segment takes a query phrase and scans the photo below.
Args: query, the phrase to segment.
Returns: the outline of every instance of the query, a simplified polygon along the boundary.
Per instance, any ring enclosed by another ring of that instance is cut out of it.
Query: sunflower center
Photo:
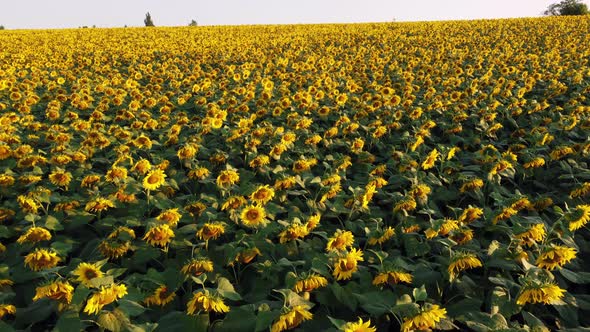
[[[87,269],[86,271],[85,269],[84,276],[89,280],[97,277],[98,275],[95,271],[91,269]]]
[[[256,210],[252,209],[248,211],[246,215],[249,220],[256,220],[259,216],[259,212]]]
[[[159,177],[156,175],[151,175],[147,180],[148,183],[151,184],[155,184],[159,182]]]

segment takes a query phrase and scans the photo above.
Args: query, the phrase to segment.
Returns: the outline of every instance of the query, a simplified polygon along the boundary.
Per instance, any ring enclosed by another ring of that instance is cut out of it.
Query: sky
[[[527,17],[540,16],[548,5],[560,0],[312,0],[133,0],[0,0],[0,24],[8,29],[51,28],[75,28],[83,26],[111,27],[134,26],[142,26],[146,12],[150,12],[156,26],[185,26],[194,19],[201,25],[285,24],[417,21]]]

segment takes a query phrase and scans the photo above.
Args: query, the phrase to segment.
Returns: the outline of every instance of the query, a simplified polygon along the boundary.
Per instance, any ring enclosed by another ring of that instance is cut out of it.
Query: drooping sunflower
[[[360,249],[352,248],[348,253],[339,256],[334,265],[333,276],[338,280],[347,280],[351,278],[353,273],[358,270],[358,262],[363,260],[363,253]]]
[[[88,212],[101,212],[106,210],[110,208],[114,208],[115,206],[113,202],[109,199],[101,197],[99,197],[90,201],[86,204],[85,209]]]
[[[526,246],[531,247],[537,243],[543,241],[546,235],[545,226],[542,222],[534,225],[527,230],[518,234],[513,235],[519,240],[523,241]]]
[[[197,231],[196,235],[199,239],[207,241],[210,239],[216,239],[220,236],[225,233],[225,227],[224,223],[220,222],[215,222],[213,223],[206,223]]]
[[[275,322],[271,325],[271,332],[279,332],[295,328],[305,321],[313,319],[313,314],[309,311],[310,307],[306,305],[297,305],[289,308],[284,308],[284,311]]]
[[[176,295],[176,293],[168,288],[168,287],[164,285],[160,285],[151,295],[145,298],[143,302],[148,306],[153,306],[155,305],[160,306],[164,306],[172,301]]]
[[[179,208],[172,208],[174,209],[169,209],[162,212],[155,218],[158,220],[166,223],[170,226],[176,226],[178,222],[182,217],[182,216],[183,215],[178,212]]]
[[[373,285],[379,285],[388,284],[391,286],[401,283],[411,284],[413,280],[412,274],[397,268],[392,269],[388,269],[385,271],[378,274],[374,277],[373,281]]]
[[[354,236],[351,231],[343,231],[338,229],[328,241],[326,248],[327,251],[339,250],[343,250],[347,248],[352,246],[354,242]]]
[[[182,267],[181,270],[182,273],[188,276],[194,276],[196,277],[206,272],[212,272],[214,268],[211,260],[204,258],[197,258],[193,259]]]
[[[524,285],[519,294],[516,301],[517,305],[523,305],[527,303],[539,303],[550,304],[558,301],[564,296],[565,290],[560,288],[558,285],[548,282],[529,282]]]
[[[590,205],[577,205],[574,211],[568,215],[569,225],[569,231],[575,231],[586,225],[590,220]]]
[[[225,304],[220,296],[216,295],[212,295],[207,291],[200,291],[193,294],[193,296],[187,305],[187,312],[190,316],[202,311],[207,312],[225,313],[229,312],[230,308]]]
[[[422,169],[427,170],[433,167],[438,158],[439,158],[440,154],[436,148],[434,148],[428,155],[422,164]]]
[[[408,332],[418,330],[427,330],[434,329],[439,322],[444,318],[446,318],[446,309],[442,308],[435,304],[428,305],[428,304],[421,308],[419,313],[411,317],[405,317],[402,326],[402,332]]]
[[[472,253],[461,252],[456,254],[452,257],[447,269],[451,280],[455,279],[461,271],[468,269],[475,268],[483,266],[481,261]]]
[[[103,307],[123,297],[127,294],[127,289],[126,285],[122,284],[118,285],[117,284],[113,284],[109,286],[101,286],[99,291],[94,293],[88,300],[84,309],[84,312],[90,314],[97,314],[101,311]]]
[[[101,278],[104,274],[96,264],[82,262],[78,266],[72,273],[74,275],[78,278],[75,280],[81,283],[88,287],[92,287],[91,281],[96,278]]]
[[[562,267],[577,256],[577,249],[565,246],[555,245],[551,245],[550,247],[542,251],[542,252],[537,259],[536,263],[539,268],[543,268],[549,270],[553,270],[557,267]]]
[[[143,238],[148,243],[153,246],[157,246],[164,247],[168,245],[175,236],[174,232],[168,224],[164,224],[153,227],[147,231]]]
[[[307,226],[302,224],[298,221],[292,223],[283,230],[279,235],[279,243],[285,243],[296,239],[305,237],[309,234],[309,230]]]
[[[239,182],[240,178],[238,173],[234,170],[230,169],[226,170],[223,170],[218,176],[216,180],[216,183],[219,188],[223,188],[225,189]]]
[[[263,205],[267,203],[272,200],[275,195],[275,193],[273,189],[268,185],[262,185],[264,186],[259,186],[250,196],[250,198],[254,203]]]
[[[483,214],[483,209],[475,207],[469,207],[464,210],[463,211],[461,215],[459,216],[458,221],[462,223],[467,224],[472,222],[480,218]]]
[[[306,292],[310,292],[315,289],[326,286],[328,282],[326,278],[322,276],[315,273],[309,274],[304,274],[298,278],[296,283],[293,288],[294,291],[298,293]]]
[[[54,281],[38,287],[36,287],[36,293],[34,297],[33,296],[33,301],[36,301],[42,298],[47,298],[55,300],[64,304],[70,304],[72,299],[74,288],[68,281]]]
[[[26,242],[37,243],[37,242],[46,241],[50,240],[52,237],[50,232],[46,229],[42,227],[31,227],[22,235],[17,239],[17,243],[22,244]]]
[[[371,326],[371,321],[369,320],[365,322],[364,322],[362,318],[359,318],[358,321],[354,322],[348,322],[340,327],[340,330],[344,332],[376,332],[376,328]]]
[[[156,190],[165,183],[166,174],[165,174],[163,170],[162,170],[158,168],[157,169],[150,171],[144,178],[142,183],[144,188],[147,190]]]
[[[0,304],[0,319],[7,315],[14,315],[16,312],[16,307],[13,305],[4,304]]]
[[[34,252],[30,253],[25,257],[24,261],[27,266],[34,271],[38,271],[55,267],[61,260],[57,253],[52,250],[42,249],[37,248]]]
[[[388,226],[388,227],[381,231],[373,233],[373,231],[367,241],[368,245],[377,245],[377,244],[381,245],[390,239],[395,235],[395,230],[390,226]]]
[[[266,218],[266,212],[264,208],[260,206],[256,205],[249,205],[243,209],[240,215],[241,220],[243,225],[252,228],[256,228],[265,226],[269,222]]]

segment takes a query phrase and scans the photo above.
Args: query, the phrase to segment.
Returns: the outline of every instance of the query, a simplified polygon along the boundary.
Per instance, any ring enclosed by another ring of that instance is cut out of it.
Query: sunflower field
[[[42,30],[1,31],[0,41],[0,331],[14,331],[396,331],[443,330],[484,331],[576,331],[590,325],[590,169],[590,20],[582,16],[527,19],[371,24]]]

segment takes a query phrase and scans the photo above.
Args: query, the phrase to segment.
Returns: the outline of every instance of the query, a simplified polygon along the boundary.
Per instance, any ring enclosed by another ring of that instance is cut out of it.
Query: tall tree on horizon
[[[585,15],[590,14],[587,4],[586,4],[580,0],[562,0],[561,2],[552,4],[545,10],[544,15],[553,16],[576,15]]]
[[[153,27],[155,26],[153,21],[149,12],[147,12],[144,21],[146,27]]]

